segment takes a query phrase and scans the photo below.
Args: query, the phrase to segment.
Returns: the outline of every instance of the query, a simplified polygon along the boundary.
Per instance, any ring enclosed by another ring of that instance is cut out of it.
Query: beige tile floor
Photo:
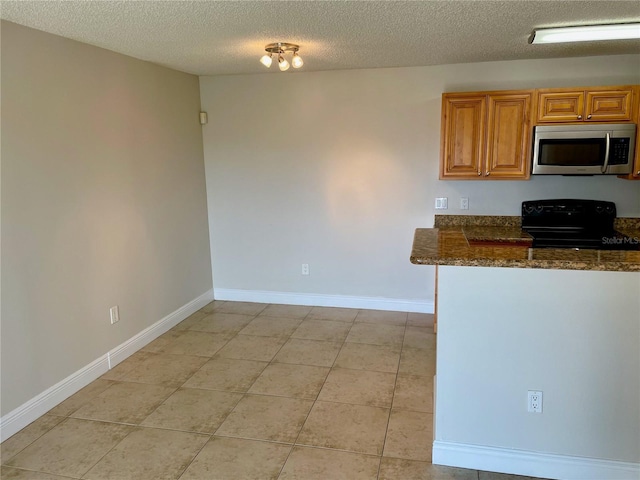
[[[71,479],[294,480],[373,479],[384,480],[510,480],[527,478],[431,465],[431,456],[435,344],[431,315],[332,308],[258,304],[214,301],[1,444],[1,479],[55,480]]]

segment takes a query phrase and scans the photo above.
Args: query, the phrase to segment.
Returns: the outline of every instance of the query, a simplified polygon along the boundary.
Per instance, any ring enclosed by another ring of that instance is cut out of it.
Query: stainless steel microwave
[[[544,126],[534,126],[532,174],[563,175],[590,175],[613,174],[618,175],[631,173],[632,169],[635,149],[636,124],[583,124],[581,125]]]

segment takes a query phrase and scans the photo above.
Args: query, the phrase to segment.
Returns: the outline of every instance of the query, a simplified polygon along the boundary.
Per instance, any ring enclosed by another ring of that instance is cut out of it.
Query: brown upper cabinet
[[[602,122],[615,122],[620,123],[631,122],[633,118],[633,104],[634,90],[633,86],[617,86],[615,87],[598,87],[593,89],[579,88],[545,89],[536,89],[537,101],[537,115],[536,120],[538,124],[559,123]]]
[[[443,94],[442,102],[441,160],[440,179],[529,179],[531,125],[530,116],[533,93],[533,89],[523,91],[507,91],[460,93]]]

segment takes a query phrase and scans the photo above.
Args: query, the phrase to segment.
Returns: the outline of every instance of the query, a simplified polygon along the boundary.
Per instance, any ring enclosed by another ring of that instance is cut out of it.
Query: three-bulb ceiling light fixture
[[[289,52],[293,52],[291,63],[292,66],[297,69],[303,66],[303,59],[298,55],[299,45],[283,42],[278,42],[276,43],[272,43],[265,46],[265,50],[268,54],[263,55],[260,60],[261,63],[268,68],[272,65],[272,56],[276,54],[279,68],[282,72],[288,70],[290,65],[284,55]]]

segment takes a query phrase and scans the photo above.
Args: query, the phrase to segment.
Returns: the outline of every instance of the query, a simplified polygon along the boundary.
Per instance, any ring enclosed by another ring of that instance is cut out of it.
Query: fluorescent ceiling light
[[[534,30],[529,40],[529,43],[537,44],[546,43],[554,43],[609,40],[630,39],[640,38],[640,23],[628,23],[626,24],[618,24],[568,27],[558,28],[538,29]]]

